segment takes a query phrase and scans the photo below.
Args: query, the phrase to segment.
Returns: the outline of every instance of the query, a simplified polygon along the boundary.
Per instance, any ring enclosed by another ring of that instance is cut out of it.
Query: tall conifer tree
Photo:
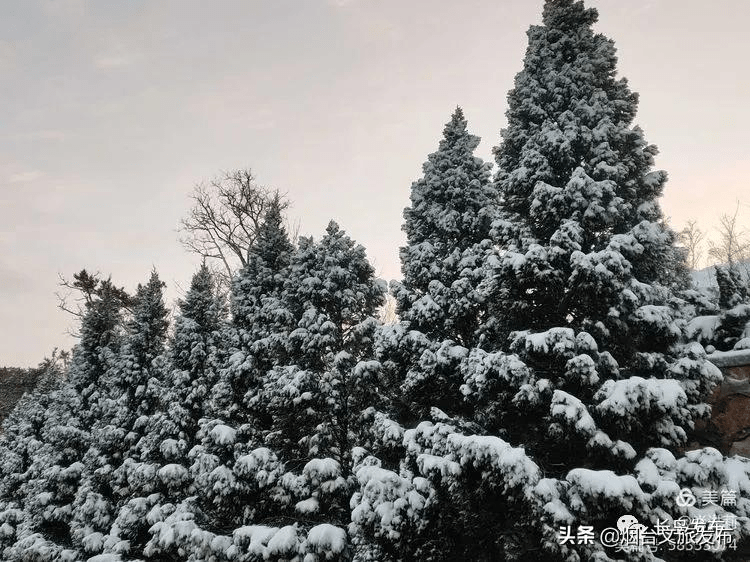
[[[204,262],[192,278],[190,287],[184,299],[179,302],[180,313],[175,322],[171,347],[172,365],[172,387],[170,391],[172,403],[163,404],[164,410],[169,411],[182,432],[179,438],[193,440],[198,424],[198,420],[209,410],[208,405],[211,389],[217,381],[218,373],[218,349],[223,318],[223,309],[220,299],[216,293],[212,274]]]
[[[663,349],[664,339],[653,343],[637,329],[639,306],[665,300],[661,287],[673,281],[676,260],[675,235],[666,225],[658,201],[667,178],[665,172],[652,170],[656,147],[647,143],[641,129],[634,125],[638,96],[630,90],[626,79],[617,77],[615,47],[611,40],[592,30],[598,13],[579,2],[560,0],[545,3],[542,26],[532,26],[523,69],[516,77],[514,89],[508,94],[507,128],[502,131],[502,143],[495,151],[498,168],[495,184],[503,199],[502,220],[494,224],[496,238],[503,252],[493,307],[505,328],[503,337],[513,330],[538,330],[560,325],[588,331],[619,360],[631,361],[636,351],[656,345]]]
[[[248,255],[246,264],[237,274],[232,283],[231,306],[231,322],[224,331],[224,345],[228,355],[226,367],[221,371],[218,383],[212,391],[214,414],[225,421],[246,422],[251,416],[245,403],[245,394],[253,395],[257,391],[263,372],[272,366],[283,354],[283,341],[268,337],[289,327],[292,320],[280,299],[285,280],[285,271],[290,262],[294,247],[284,227],[281,202],[277,196],[271,203]]]
[[[412,372],[450,370],[464,379],[459,394],[447,385],[443,403],[465,401],[464,419],[436,414],[403,433],[404,455],[396,471],[371,458],[359,468],[360,491],[352,500],[353,527],[381,547],[375,559],[488,560],[542,558],[553,560],[609,560],[601,543],[564,545],[556,539],[560,525],[615,525],[620,516],[630,514],[653,527],[659,517],[680,517],[675,495],[681,486],[720,486],[732,478],[713,449],[698,450],[681,459],[675,457],[696,420],[710,411],[704,401],[721,376],[699,345],[679,346],[680,322],[671,287],[678,284],[680,255],[674,246],[675,235],[664,222],[658,202],[667,174],[651,170],[656,151],[633,124],[638,98],[617,74],[613,42],[592,29],[598,13],[575,0],[546,0],[542,25],[531,26],[524,65],[509,96],[508,124],[496,153],[499,170],[494,184],[501,197],[501,213],[492,226],[496,247],[487,252],[487,301],[491,314],[484,326],[490,337],[478,346],[442,345],[438,351],[423,354]],[[720,467],[714,475],[696,478],[696,466],[706,463]],[[378,516],[400,504],[396,515]]]
[[[429,155],[423,166],[424,176],[411,185],[411,205],[404,210],[407,245],[400,250],[403,280],[391,283],[401,323],[385,329],[380,359],[394,368],[394,378],[403,380],[396,400],[401,403],[400,414],[404,421],[429,416],[433,407],[452,414],[463,408],[453,397],[463,382],[455,361],[439,362],[438,358],[446,348],[455,345],[471,347],[483,340],[487,307],[480,289],[485,279],[484,256],[491,248],[490,225],[497,212],[498,197],[491,183],[490,165],[474,154],[480,139],[469,132],[466,118],[459,106],[445,126],[437,151]]]
[[[642,452],[651,445],[680,445],[694,420],[707,412],[704,400],[716,377],[700,368],[701,358],[687,373],[675,361],[681,352],[675,345],[680,334],[676,311],[670,308],[672,267],[679,255],[674,245],[675,235],[664,222],[659,202],[667,174],[651,169],[656,148],[645,141],[642,130],[633,125],[638,101],[624,78],[617,78],[614,42],[592,30],[598,13],[573,0],[550,0],[545,3],[542,25],[531,27],[524,65],[509,95],[508,124],[496,153],[499,170],[495,182],[503,200],[501,218],[493,226],[501,252],[494,274],[494,292],[489,300],[502,329],[498,346],[517,353],[529,369],[527,375],[516,377],[499,402],[490,397],[487,408],[507,411],[500,428],[533,451],[553,464],[568,456],[576,440],[559,438],[567,432],[556,422],[549,428],[533,420],[554,418],[562,404],[579,403],[592,411],[597,428]],[[641,399],[641,406],[613,404],[622,392]],[[621,446],[608,445],[611,455],[623,457]],[[594,450],[606,439],[587,441]],[[647,404],[664,399],[655,412]]]
[[[481,139],[468,131],[463,111],[459,106],[446,125],[437,151],[429,155],[423,166],[424,176],[411,186],[411,205],[404,210],[407,245],[400,249],[403,281],[394,285],[400,319],[407,321],[410,329],[418,330],[437,342],[450,339],[465,346],[475,342],[483,308],[473,274],[477,269],[483,253],[476,247],[489,239],[490,226],[497,203],[496,193],[490,184],[491,165],[473,154]]]

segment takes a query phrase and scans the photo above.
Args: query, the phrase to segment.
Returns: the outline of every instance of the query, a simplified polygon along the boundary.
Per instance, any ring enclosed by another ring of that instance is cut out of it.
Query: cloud
[[[0,41],[0,68],[5,69],[11,68],[15,64],[16,60],[16,50],[14,46],[10,43],[6,41]]]
[[[38,131],[33,131],[19,136],[23,138],[34,140],[55,141],[61,141],[66,140],[67,136],[65,132],[58,130],[40,130]]]
[[[51,20],[57,22],[63,21],[66,22],[77,22],[84,19],[89,11],[88,0],[66,0],[62,1],[43,2],[42,7],[46,16]]]
[[[0,261],[0,294],[8,295],[19,294],[28,292],[35,287],[34,279],[29,275],[14,269]]]
[[[38,170],[32,170],[13,174],[9,177],[9,183],[16,183],[31,182],[36,180],[44,176],[44,173]]]
[[[134,63],[137,57],[131,54],[124,53],[120,54],[104,53],[96,56],[94,59],[94,65],[96,68],[104,70],[128,66]]]
[[[32,138],[43,140],[49,140],[60,141],[66,139],[66,135],[63,131],[55,130],[41,130],[43,131],[38,131],[31,134]]]

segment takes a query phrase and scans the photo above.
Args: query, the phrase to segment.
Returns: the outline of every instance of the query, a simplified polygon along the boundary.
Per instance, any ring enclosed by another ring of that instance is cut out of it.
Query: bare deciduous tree
[[[210,265],[222,292],[228,291],[232,275],[247,263],[248,254],[267,210],[274,199],[278,196],[283,211],[289,207],[289,201],[277,191],[258,185],[250,169],[243,169],[223,173],[215,179],[196,185],[192,195],[193,206],[186,218],[180,222],[181,242],[188,250],[199,255]]]
[[[679,242],[683,245],[687,252],[687,264],[690,269],[694,271],[699,269],[703,252],[702,244],[707,234],[699,228],[696,220],[691,219],[679,234]]]
[[[739,202],[733,215],[723,214],[720,219],[718,229],[718,238],[709,242],[708,254],[718,263],[723,264],[727,264],[731,266],[746,261],[750,258],[750,241],[747,230],[742,228],[738,221]]]
[[[385,303],[378,309],[378,316],[381,322],[388,325],[397,323],[399,319],[397,312],[397,304],[395,298],[388,292],[385,296]]]

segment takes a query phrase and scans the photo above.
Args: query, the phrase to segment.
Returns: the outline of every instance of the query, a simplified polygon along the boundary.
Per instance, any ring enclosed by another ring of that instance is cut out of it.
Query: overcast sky
[[[331,217],[366,247],[380,277],[399,278],[398,247],[402,242],[402,210],[427,154],[435,150],[444,125],[456,105],[462,105],[472,131],[483,138],[478,155],[488,158],[505,124],[506,95],[522,63],[528,25],[541,21],[542,0],[284,0],[192,1],[16,0],[0,4],[0,365],[32,366],[55,346],[70,347],[75,341],[63,335],[72,320],[56,308],[57,277],[86,268],[108,274],[131,290],[156,267],[175,298],[178,285],[186,286],[197,263],[177,242],[176,226],[188,209],[192,185],[225,170],[252,167],[260,183],[286,191],[294,203],[290,215],[301,222],[301,234],[320,235]],[[695,217],[707,230],[740,199],[747,204],[749,112],[750,3],[745,0],[590,0],[600,13],[598,30],[616,40],[620,72],[642,96],[637,121],[661,151],[656,164],[671,174],[662,205],[676,227]]]

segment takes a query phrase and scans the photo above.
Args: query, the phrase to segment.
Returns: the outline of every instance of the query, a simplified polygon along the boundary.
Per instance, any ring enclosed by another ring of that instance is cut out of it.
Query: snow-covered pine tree
[[[128,326],[129,333],[127,350],[124,354],[128,362],[147,371],[152,365],[153,361],[163,353],[169,324],[168,317],[169,312],[164,302],[163,290],[166,285],[159,277],[157,271],[153,270],[146,285],[138,285],[134,299],[133,314]],[[130,387],[131,392],[137,390],[137,386],[132,383],[141,383],[144,377],[128,378],[122,381],[123,386]]]
[[[242,340],[251,343],[264,336],[268,328],[266,323],[258,322],[264,310],[263,300],[277,295],[284,282],[282,272],[289,263],[294,247],[285,229],[281,199],[277,196],[272,200],[249,253],[246,266],[241,269],[234,280],[231,300],[232,308],[232,324],[242,332]]]
[[[400,249],[403,281],[391,283],[401,323],[385,329],[382,335],[381,357],[395,372],[395,378],[402,380],[399,398],[402,416],[418,418],[428,415],[431,406],[453,413],[460,404],[451,395],[457,393],[462,381],[455,364],[438,363],[436,357],[446,345],[474,346],[481,340],[480,328],[484,328],[487,308],[479,289],[484,279],[484,257],[491,247],[490,226],[497,211],[498,197],[491,183],[491,165],[474,155],[480,139],[468,131],[467,121],[460,106],[445,126],[437,151],[429,155],[423,166],[424,176],[411,185],[411,205],[404,210],[407,245]]]
[[[495,151],[499,168],[495,183],[503,198],[503,219],[494,225],[500,246],[507,251],[501,264],[495,310],[508,331],[549,326],[568,326],[591,331],[600,343],[610,342],[617,347],[615,358],[630,359],[645,343],[627,320],[643,299],[637,290],[631,298],[630,278],[649,285],[661,282],[672,274],[663,264],[674,251],[674,233],[665,226],[658,200],[666,180],[666,172],[651,170],[656,147],[647,144],[639,127],[632,126],[637,107],[637,94],[631,92],[625,79],[616,78],[616,56],[612,41],[590,29],[597,18],[596,10],[584,8],[580,2],[546,1],[543,25],[531,27],[523,71],[518,74],[514,89],[509,93],[508,126],[502,133],[503,142]],[[654,299],[654,289],[646,289],[645,299]]]
[[[122,288],[118,288],[110,279],[100,280],[95,276],[89,276],[84,269],[77,275],[76,279],[83,279],[87,284],[86,302],[80,328],[80,342],[74,347],[68,378],[82,398],[82,413],[85,417],[93,414],[92,406],[97,402],[102,393],[101,379],[110,367],[120,347],[123,337],[122,323],[123,311],[130,303],[130,297]]]
[[[248,255],[246,265],[237,274],[232,283],[231,306],[231,324],[224,330],[224,345],[229,356],[226,367],[222,371],[219,381],[212,393],[215,409],[214,414],[225,421],[234,423],[247,421],[250,415],[244,402],[245,393],[254,393],[260,383],[259,378],[283,353],[283,342],[276,340],[266,340],[262,346],[256,346],[256,342],[289,327],[292,321],[279,299],[285,280],[285,269],[288,265],[294,249],[284,226],[281,201],[277,196],[271,203]]]
[[[127,491],[110,531],[101,541],[106,552],[143,551],[152,537],[147,531],[151,526],[146,516],[147,512],[162,513],[171,509],[196,491],[189,469],[192,463],[187,454],[193,446],[200,442],[198,437],[199,421],[208,409],[208,397],[217,377],[217,350],[223,318],[223,304],[215,291],[212,275],[204,263],[193,277],[185,298],[179,301],[179,314],[175,321],[168,355],[171,360],[166,381],[151,379],[149,383],[149,394],[158,391],[157,405],[139,424],[141,437],[117,473],[121,480],[127,480]]]
[[[20,473],[8,474],[11,496],[0,498],[0,503],[11,501],[0,507],[0,519],[4,523],[2,558],[12,560],[72,560],[78,557],[80,542],[76,544],[73,535],[76,524],[74,513],[78,495],[84,480],[85,465],[83,461],[90,450],[91,438],[90,431],[100,412],[98,405],[106,394],[102,380],[114,364],[122,342],[122,312],[131,300],[126,292],[113,284],[110,279],[102,280],[83,271],[75,275],[74,286],[81,291],[85,299],[80,329],[80,341],[74,350],[67,380],[48,394],[38,393],[29,397],[28,408],[18,414],[29,417],[30,424],[25,422],[22,427],[34,431],[34,437],[20,436],[13,448],[23,452],[20,459],[12,453],[9,458],[11,468],[22,469]]]
[[[163,299],[163,283],[153,270],[146,285],[139,284],[132,305],[132,314],[127,324],[128,333],[116,358],[100,381],[101,395],[94,409],[96,416],[91,432],[92,444],[82,460],[83,469],[74,504],[71,532],[74,543],[85,552],[92,555],[100,553],[107,545],[106,541],[121,505],[131,497],[144,495],[144,489],[155,486],[149,473],[159,467],[142,459],[142,449],[139,445],[147,436],[150,416],[157,410],[168,370],[165,362],[164,349],[168,324],[168,312]]]
[[[715,278],[717,283],[719,294],[718,304],[721,309],[728,309],[740,303],[743,299],[747,297],[747,283],[743,281],[736,264],[728,264],[727,266],[715,265]]]
[[[380,364],[372,360],[372,341],[378,323],[373,316],[383,301],[385,284],[375,279],[362,246],[356,244],[332,221],[320,242],[304,237],[279,278],[284,283],[267,296],[261,294],[252,306],[261,326],[249,326],[258,335],[245,352],[230,356],[230,367],[241,356],[261,383],[258,389],[249,384],[246,403],[254,425],[203,419],[198,435],[201,442],[190,451],[190,477],[201,494],[196,503],[186,500],[179,506],[165,506],[164,517],[152,529],[155,533],[146,550],[162,556],[179,549],[197,558],[222,555],[227,548],[238,556],[253,559],[251,542],[264,544],[263,554],[271,559],[348,560],[351,554],[346,529],[349,518],[348,502],[355,483],[352,476],[352,453],[369,425],[362,422],[370,414],[367,407],[378,404]],[[188,519],[190,535],[184,533]],[[283,321],[272,320],[280,313]]]
[[[474,275],[484,253],[479,247],[488,241],[491,224],[497,204],[497,194],[490,182],[491,165],[473,154],[481,139],[469,132],[462,109],[458,107],[445,127],[437,151],[429,155],[423,166],[424,176],[411,186],[411,205],[404,210],[405,223],[402,227],[407,236],[407,245],[400,249],[403,280],[393,285],[400,318],[408,323],[410,329],[417,330],[438,342],[448,339],[467,347],[475,343],[485,307],[477,292],[477,280]]]
[[[665,447],[675,453],[684,442],[696,419],[709,413],[705,400],[720,377],[699,346],[678,347],[680,318],[671,305],[680,253],[674,246],[675,234],[666,225],[658,202],[667,174],[652,169],[656,148],[645,141],[642,130],[633,124],[639,99],[617,75],[614,42],[592,30],[599,14],[575,0],[547,0],[541,26],[531,26],[524,65],[509,96],[508,126],[495,153],[499,169],[495,182],[503,200],[501,219],[492,224],[501,251],[490,302],[502,328],[497,345],[518,355],[490,360],[480,352],[470,359],[465,394],[477,407],[476,422],[524,447],[555,484],[545,506],[552,528],[566,520],[613,522],[634,507],[627,494],[616,494],[611,484],[631,477],[638,462],[651,447]],[[659,492],[644,484],[644,489],[633,489],[643,503],[637,517],[655,518],[646,506],[660,504]],[[601,547],[580,549],[589,556]],[[673,502],[666,509],[676,514]]]
[[[109,396],[103,403],[102,421],[114,424],[127,431],[132,430],[138,418],[154,412],[158,405],[159,396],[166,383],[167,368],[164,355],[167,333],[169,312],[164,302],[163,291],[165,284],[154,269],[145,285],[139,284],[133,299],[132,314],[127,324],[127,336],[120,352],[116,363],[107,374],[105,383]],[[133,435],[129,439],[137,437]]]
[[[317,537],[324,528],[332,541],[328,551],[333,560],[347,560],[350,552],[346,530],[349,519],[349,499],[355,484],[352,471],[353,457],[357,446],[367,441],[374,408],[383,408],[384,384],[380,362],[373,360],[373,345],[378,323],[374,315],[384,301],[385,284],[376,278],[362,246],[357,244],[332,220],[320,242],[302,237],[289,266],[281,301],[295,323],[288,335],[280,334],[287,342],[286,358],[266,373],[262,390],[256,398],[256,403],[263,404],[270,421],[264,440],[275,452],[272,456],[262,450],[252,453],[279,472],[277,498],[286,498],[287,506],[277,503],[276,514],[298,520],[309,536]],[[252,462],[253,470],[242,476],[246,483],[250,477],[263,484],[257,461]],[[306,551],[309,556],[319,555],[320,545],[310,545]],[[267,489],[263,495],[269,499],[274,489]]]
[[[665,225],[658,202],[667,174],[651,170],[656,149],[644,141],[642,130],[632,125],[638,98],[617,75],[614,43],[592,29],[598,13],[575,0],[546,0],[541,25],[531,27],[524,65],[509,96],[508,124],[496,153],[499,170],[494,183],[502,198],[500,217],[492,225],[498,249],[487,256],[491,336],[477,348],[443,344],[437,353],[422,356],[419,362],[459,370],[469,419],[441,418],[439,413],[402,434],[406,453],[396,471],[371,458],[357,470],[361,488],[352,501],[354,534],[375,545],[378,559],[486,560],[540,558],[562,560],[610,560],[601,544],[561,545],[555,534],[564,525],[615,526],[619,517],[630,513],[647,525],[686,514],[674,501],[681,486],[729,487],[748,484],[748,462],[723,464],[717,450],[707,449],[676,457],[696,419],[710,412],[704,400],[721,376],[699,345],[678,346],[682,319],[673,307],[672,285],[681,285],[675,266],[681,257],[674,247],[675,234]],[[750,507],[746,502],[735,513],[746,517]],[[712,471],[693,473],[705,463]],[[442,402],[461,399],[454,393]]]
[[[689,323],[686,330],[688,338],[699,342],[705,346],[712,346],[715,350],[722,351],[745,349],[750,349],[750,301],[747,282],[743,278],[735,263],[724,266],[715,265],[715,276],[718,288],[718,301],[714,302],[704,296],[703,301],[706,305],[701,307],[701,300],[694,306],[696,313]]]
[[[263,391],[255,401],[265,403],[273,420],[271,433],[288,458],[302,458],[323,455],[332,457],[342,464],[348,463],[359,414],[373,401],[377,402],[377,367],[365,362],[372,358],[372,343],[377,322],[374,317],[377,308],[383,304],[385,289],[382,282],[374,277],[374,270],[367,260],[364,248],[353,241],[333,220],[318,244],[310,238],[301,238],[287,272],[281,303],[296,322],[287,337],[287,358],[266,375]]]
[[[248,481],[244,464],[235,462],[263,444],[264,429],[268,424],[263,407],[252,407],[246,400],[258,395],[265,371],[283,359],[283,352],[292,321],[279,301],[286,277],[285,271],[294,249],[283,224],[282,205],[278,198],[271,202],[248,254],[246,264],[237,274],[232,283],[230,323],[218,322],[218,326],[198,337],[193,329],[196,318],[183,323],[188,314],[186,309],[176,323],[173,354],[175,367],[185,364],[181,372],[187,377],[196,360],[209,362],[202,368],[209,368],[215,381],[205,401],[199,405],[196,394],[195,413],[202,418],[191,418],[197,427],[188,440],[169,438],[163,444],[165,479],[172,471],[177,477],[167,503],[150,506],[165,520],[159,520],[158,529],[146,549],[153,556],[169,556],[176,551],[208,554],[201,550],[203,546],[192,546],[190,537],[176,536],[166,544],[163,539],[164,533],[175,534],[175,526],[188,517],[200,532],[210,534],[208,529],[230,529],[268,513],[267,504],[271,506],[271,512],[279,507],[273,499],[278,470],[266,463],[268,481],[260,485],[251,475]],[[193,284],[199,281],[202,288],[195,296],[195,307],[190,306],[189,316],[199,316],[220,320],[216,310],[205,308],[209,301],[205,279],[199,273]],[[182,406],[170,405],[170,417],[184,418],[188,414]],[[178,489],[200,491],[199,497],[190,499]],[[214,351],[204,357],[210,345]],[[186,345],[192,350],[188,357]],[[186,472],[177,466],[188,467]],[[209,544],[208,551],[215,554]]]
[[[651,169],[656,148],[646,143],[641,130],[632,124],[637,110],[637,95],[630,91],[626,80],[617,77],[614,42],[592,30],[598,13],[573,0],[550,0],[544,4],[543,25],[531,27],[524,65],[509,96],[508,123],[496,152],[498,171],[495,183],[503,199],[501,219],[492,224],[502,252],[494,274],[493,311],[503,327],[497,346],[518,353],[530,372],[512,384],[511,392],[524,391],[506,406],[508,416],[522,415],[512,438],[533,450],[536,442],[543,447],[533,453],[554,463],[568,455],[560,435],[533,435],[539,419],[549,419],[549,401],[565,393],[581,399],[589,407],[600,407],[626,388],[646,398],[645,385],[654,384],[658,395],[684,377],[669,368],[678,351],[672,347],[680,335],[670,303],[673,274],[667,267],[676,260],[675,235],[666,225],[658,202],[667,174]],[[706,412],[702,400],[711,383],[698,368],[681,381],[680,406],[644,416],[645,411],[619,412],[613,407],[600,428],[624,439],[640,452],[652,444],[679,445],[693,418]]]
[[[221,343],[220,334],[224,319],[224,311],[219,297],[216,293],[212,275],[205,262],[192,278],[190,287],[184,299],[179,302],[179,314],[174,323],[174,331],[170,347],[172,374],[168,391],[169,397],[163,404],[163,413],[169,414],[170,419],[177,424],[180,433],[172,437],[186,440],[191,447],[198,428],[198,422],[207,413],[211,390],[216,383],[218,375],[218,348]]]
[[[61,556],[70,537],[69,521],[80,470],[80,461],[89,445],[89,435],[81,426],[77,415],[80,411],[80,400],[72,386],[63,379],[63,368],[54,354],[39,365],[41,384],[31,393],[24,396],[4,422],[0,440],[0,528],[0,558],[4,560],[41,559]]]

